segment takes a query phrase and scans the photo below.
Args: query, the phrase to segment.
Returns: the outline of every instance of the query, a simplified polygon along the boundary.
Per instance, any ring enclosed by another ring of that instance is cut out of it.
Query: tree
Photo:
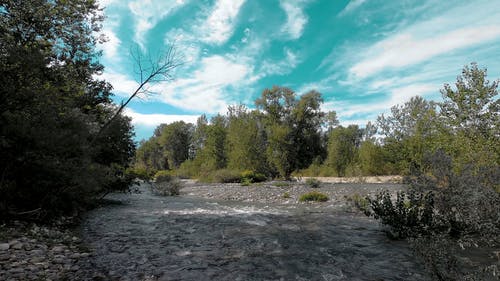
[[[264,114],[263,119],[266,128],[267,146],[266,151],[268,162],[275,167],[282,177],[288,179],[293,171],[295,170],[296,150],[292,128],[292,113],[293,109],[297,103],[294,92],[289,88],[274,86],[270,89],[265,89],[262,93],[261,98],[256,100],[255,103],[258,109],[262,110]]]
[[[265,154],[266,149],[265,144],[265,135],[261,120],[261,115],[258,111],[248,112],[246,106],[229,106],[228,111],[227,148],[228,162],[228,168],[235,170],[250,170],[265,174],[268,173],[268,169]]]
[[[441,91],[444,101],[440,103],[441,113],[452,130],[456,132],[465,132],[468,137],[479,136],[486,138],[494,136],[499,137],[500,111],[500,99],[498,99],[498,88],[500,80],[496,80],[491,83],[486,79],[487,73],[487,69],[479,69],[476,63],[471,63],[470,67],[466,65],[462,71],[462,75],[458,77],[455,85],[456,91],[449,84],[445,84]]]
[[[126,101],[123,101],[115,112],[100,129],[96,136],[98,136],[107,129],[110,125],[122,112],[129,103],[138,95],[142,93],[148,93],[150,85],[155,83],[172,80],[171,74],[173,70],[182,64],[178,56],[174,45],[170,45],[163,54],[154,59],[150,55],[148,59],[145,59],[138,47],[132,54],[137,68],[136,72],[139,76],[139,85]]]
[[[194,129],[194,125],[181,121],[177,121],[162,127],[161,132],[158,138],[158,141],[168,160],[169,168],[174,169],[179,168],[180,165],[189,158],[190,147],[193,133]]]
[[[133,149],[130,120],[119,114],[115,117],[116,121],[105,134],[95,134],[111,116],[111,85],[96,78],[103,68],[98,61],[99,53],[94,50],[98,39],[95,35],[99,30],[102,17],[96,1],[90,0],[60,1],[35,0],[21,1],[6,0],[0,3],[0,82],[4,85],[0,90],[0,199],[0,217],[30,215],[40,219],[63,213],[69,214],[90,200],[108,191],[110,187],[121,189],[129,184],[123,172]]]
[[[328,155],[326,161],[326,165],[332,168],[338,176],[345,176],[347,167],[355,162],[356,158],[357,150],[359,146],[362,131],[355,125],[350,125],[346,127],[339,126],[331,131],[328,141]]]
[[[321,142],[321,127],[324,121],[325,116],[320,107],[323,102],[323,100],[320,93],[313,90],[302,95],[292,111],[292,129],[294,132],[294,143],[297,150],[294,168],[299,169],[308,168],[315,158],[323,154],[323,148]],[[332,112],[330,112],[330,117],[332,118]],[[333,121],[333,119],[328,120]]]
[[[386,161],[396,167],[396,172],[405,174],[409,173],[411,169],[420,169],[422,165],[422,160],[425,153],[434,151],[438,145],[440,136],[442,137],[441,130],[442,126],[437,117],[436,103],[426,100],[416,95],[403,105],[396,105],[391,108],[391,114],[387,116],[382,115],[378,117],[377,124],[385,138],[383,139]]]
[[[324,113],[320,111],[320,106],[323,101],[320,93],[316,91],[311,91],[305,94],[298,100],[294,92],[288,88],[275,86],[270,89],[265,89],[262,93],[261,98],[256,100],[256,105],[264,114],[263,118],[266,130],[267,140],[267,150],[268,162],[272,164],[279,172],[282,177],[289,178],[292,172],[300,168],[305,168],[309,166],[316,157],[322,154],[321,137],[321,127],[324,121]]]
[[[193,160],[198,163],[200,167],[203,172],[207,172],[225,168],[227,164],[226,138],[227,134],[227,121],[225,117],[221,115],[217,115],[213,117],[212,116],[210,124],[206,128],[206,139],[201,150],[197,153],[196,158]]]
[[[441,91],[444,101],[439,104],[441,111],[441,117],[448,136],[449,145],[447,145],[447,152],[454,156],[457,165],[464,165],[469,163],[473,163],[484,166],[491,165],[498,165],[500,161],[500,100],[498,97],[498,87],[500,80],[496,80],[491,83],[487,80],[487,73],[486,69],[479,69],[476,63],[471,63],[470,67],[465,65],[461,75],[457,79],[454,90],[449,84],[445,84]]]

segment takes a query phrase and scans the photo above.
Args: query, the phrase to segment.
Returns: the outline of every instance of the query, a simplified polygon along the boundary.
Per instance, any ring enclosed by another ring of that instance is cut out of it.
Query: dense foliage
[[[130,119],[119,115],[107,129],[97,134],[102,126],[117,111],[110,99],[112,87],[96,77],[104,70],[97,60],[99,55],[95,47],[102,17],[96,1],[92,0],[58,1],[33,0],[27,1],[13,1],[7,0],[0,3],[0,81],[3,86],[0,90],[0,197],[0,218],[16,217],[47,218],[61,214],[71,214],[85,203],[112,190],[127,188],[131,178],[126,176],[125,170],[134,152]]]
[[[393,107],[392,116],[387,117],[381,116],[378,121],[385,133],[384,146],[390,147],[396,156],[390,159],[393,165],[402,167],[407,172],[410,185],[409,193],[399,193],[395,201],[387,192],[379,194],[374,198],[367,198],[370,204],[364,210],[388,226],[389,235],[394,238],[410,238],[415,250],[424,260],[436,280],[489,280],[498,274],[498,260],[485,258],[480,263],[466,262],[478,257],[468,255],[472,248],[479,248],[481,252],[491,254],[500,244],[500,182],[499,149],[500,145],[498,81],[491,83],[486,79],[486,70],[479,69],[475,63],[463,69],[462,75],[458,77],[454,90],[450,85],[445,85],[441,92],[445,101],[437,104],[426,102],[418,97],[413,99],[402,107]]]
[[[395,174],[410,175],[426,169],[423,160],[426,154],[441,150],[454,158],[454,169],[460,169],[469,163],[475,163],[477,167],[497,166],[500,160],[499,117],[498,81],[490,82],[486,80],[486,70],[480,69],[475,63],[465,67],[454,88],[446,83],[442,91],[443,102],[428,101],[418,95],[403,104],[392,107],[389,114],[383,114],[373,123],[369,122],[363,129],[356,125],[340,126],[335,111],[325,112],[321,110],[322,98],[320,93],[313,90],[298,97],[290,88],[276,86],[265,90],[255,102],[256,110],[250,110],[243,105],[229,106],[227,115],[215,115],[209,122],[205,116],[201,116],[196,125],[180,122],[160,125],[152,138],[142,143],[136,155],[136,167],[153,175],[156,170],[173,169],[179,176],[212,179],[214,174],[238,174],[247,169],[271,177],[291,178],[292,174],[299,176],[362,176]]]

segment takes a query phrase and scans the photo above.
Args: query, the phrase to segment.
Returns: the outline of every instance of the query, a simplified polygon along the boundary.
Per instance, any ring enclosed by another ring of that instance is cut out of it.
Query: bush
[[[276,182],[272,184],[276,187],[290,187],[291,184],[288,182]]]
[[[325,202],[329,200],[328,196],[322,193],[314,191],[307,193],[300,196],[299,201],[301,202],[310,201],[321,202]]]
[[[155,182],[152,184],[153,192],[158,195],[165,196],[176,196],[180,195],[180,191],[183,187],[181,182],[179,179],[172,176],[170,174],[168,171],[158,171],[155,176]]]
[[[248,186],[252,184],[251,180],[250,180],[247,178],[242,178],[241,182],[241,186]]]
[[[241,173],[238,171],[236,171],[228,169],[222,169],[210,172],[203,176],[201,176],[199,180],[203,182],[207,182],[226,183],[240,183],[241,181]]]
[[[386,233],[392,238],[399,238],[414,237],[430,233],[436,226],[433,221],[434,201],[434,194],[430,192],[424,194],[411,190],[407,193],[403,192],[398,192],[394,204],[391,199],[391,195],[388,191],[384,191],[376,195],[375,199],[367,198],[373,212],[371,215],[376,219],[380,219],[382,223],[391,227]],[[370,214],[369,210],[365,209],[365,213]]]
[[[156,173],[154,176],[154,181],[157,183],[165,182],[169,182],[172,181],[173,177],[169,171],[165,170],[161,170],[157,172]]]
[[[245,180],[250,182],[251,183],[262,182],[267,180],[267,178],[264,174],[258,173],[254,171],[248,170],[241,172],[241,180],[242,182],[245,181]]]
[[[468,264],[477,263],[474,269],[467,268],[461,258],[457,258],[457,254],[462,255],[468,253],[467,248],[482,247],[482,252],[487,253],[500,245],[500,221],[499,217],[500,209],[500,194],[495,191],[498,175],[498,167],[486,168],[467,166],[459,172],[453,171],[451,158],[439,151],[435,154],[425,156],[422,172],[409,178],[411,187],[408,193],[398,193],[396,200],[392,201],[389,192],[384,192],[377,195],[375,199],[370,199],[371,215],[380,220],[390,228],[389,235],[396,238],[411,237],[413,247],[418,254],[422,256],[434,277],[440,280],[485,280],[485,274],[495,274],[495,261],[489,264],[486,260],[471,255],[466,257]]]
[[[370,214],[370,203],[369,198],[363,197],[359,194],[357,193],[353,194],[353,195],[346,197],[347,202],[350,202],[354,207],[368,215]]]
[[[308,187],[313,188],[319,188],[321,183],[318,179],[314,178],[307,178],[305,182]]]
[[[291,197],[289,193],[290,192],[286,192],[284,193],[283,194],[283,198],[288,199]]]
[[[137,168],[128,168],[125,173],[130,176],[141,180],[148,181],[148,182],[152,180],[154,176],[155,172],[151,171],[148,171],[148,170],[144,168],[140,168],[136,167]]]

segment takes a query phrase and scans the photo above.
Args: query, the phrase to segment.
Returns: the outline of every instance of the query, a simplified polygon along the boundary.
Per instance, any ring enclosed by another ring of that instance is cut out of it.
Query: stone
[[[20,243],[18,243],[11,245],[11,248],[16,250],[20,250],[23,249],[24,244],[23,244],[19,242]]]
[[[10,248],[10,244],[8,243],[1,243],[0,246],[0,251],[5,251],[9,249]]]
[[[65,248],[64,250],[64,246],[54,246],[51,250],[52,252],[57,253],[64,252]]]

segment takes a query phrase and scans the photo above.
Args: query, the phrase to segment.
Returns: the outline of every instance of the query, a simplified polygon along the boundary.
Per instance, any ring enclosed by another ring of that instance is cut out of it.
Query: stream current
[[[429,280],[423,267],[417,260],[406,242],[388,240],[377,222],[360,214],[347,212],[312,204],[274,205],[205,199],[193,197],[160,197],[154,195],[144,186],[139,194],[112,194],[109,198],[123,203],[105,206],[90,212],[85,219],[80,230],[85,242],[94,252],[91,263],[95,270],[103,273],[102,279],[121,280],[322,280]]]

